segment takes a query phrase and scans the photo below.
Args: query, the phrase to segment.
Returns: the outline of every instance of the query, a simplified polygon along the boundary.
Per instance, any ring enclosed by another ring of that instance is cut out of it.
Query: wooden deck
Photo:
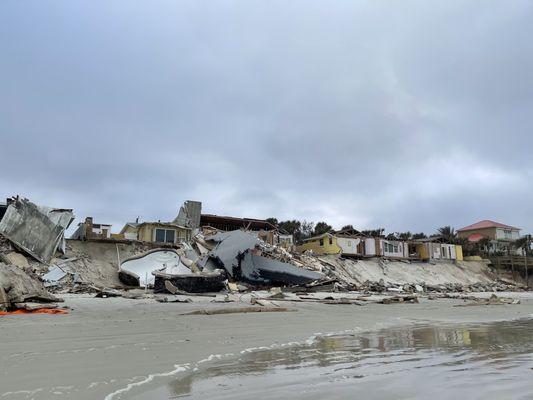
[[[499,274],[502,270],[507,271],[511,270],[514,279],[516,274],[522,275],[526,279],[526,283],[529,279],[530,270],[533,266],[533,256],[518,256],[514,255],[512,256],[509,255],[505,256],[490,256],[489,258],[493,266]]]

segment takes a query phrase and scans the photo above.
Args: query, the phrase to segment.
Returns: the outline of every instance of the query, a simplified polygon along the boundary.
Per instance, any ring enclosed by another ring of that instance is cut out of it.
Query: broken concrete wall
[[[16,266],[0,263],[0,291],[4,293],[8,303],[7,307],[12,306],[16,303],[22,303],[28,301],[55,302],[62,300],[48,293],[48,292],[40,281],[37,276],[28,273]]]
[[[64,233],[74,218],[72,211],[38,206],[27,200],[21,199],[17,199],[9,205],[3,218],[0,222],[0,234],[7,238],[17,246],[39,261],[45,263],[49,262],[57,249],[64,246]]]
[[[173,222],[178,225],[187,227],[193,230],[199,228],[201,215],[202,204],[201,202],[188,200],[182,205],[176,218]]]

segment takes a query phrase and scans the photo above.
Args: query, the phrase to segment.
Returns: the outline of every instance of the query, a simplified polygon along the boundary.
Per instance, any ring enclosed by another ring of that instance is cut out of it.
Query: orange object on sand
[[[20,309],[13,311],[0,311],[0,316],[10,315],[29,314],[68,314],[68,311],[63,309],[58,309],[38,308],[40,309],[30,310]]]

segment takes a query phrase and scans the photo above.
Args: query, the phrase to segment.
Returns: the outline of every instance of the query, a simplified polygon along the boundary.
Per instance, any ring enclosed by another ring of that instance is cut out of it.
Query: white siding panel
[[[366,238],[365,241],[365,254],[371,256],[377,255],[376,254],[376,246],[375,239],[371,238]]]
[[[349,238],[337,237],[337,245],[341,248],[341,252],[344,254],[357,254],[357,245],[362,241],[358,238]]]

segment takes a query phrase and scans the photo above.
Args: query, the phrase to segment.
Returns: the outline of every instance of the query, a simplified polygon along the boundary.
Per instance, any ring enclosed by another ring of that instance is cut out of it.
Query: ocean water
[[[138,388],[122,397],[139,400],[172,399],[229,399],[234,400],[247,399],[378,399],[382,400],[393,399],[481,399],[485,400],[518,399],[533,399],[533,319],[470,325],[425,325],[388,329],[376,332],[320,337],[306,344],[243,353],[238,356],[211,360],[185,370],[155,388],[148,389]]]

